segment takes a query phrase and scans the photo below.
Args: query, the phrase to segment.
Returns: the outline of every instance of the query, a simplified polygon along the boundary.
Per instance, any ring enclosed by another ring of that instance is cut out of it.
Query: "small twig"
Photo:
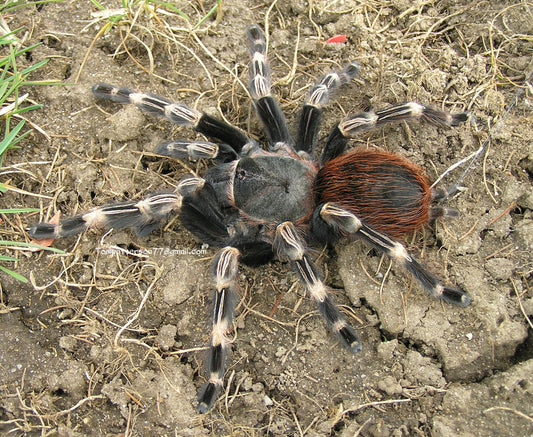
[[[531,328],[533,329],[533,323],[527,314],[520,298],[520,296],[516,287],[516,285],[512,277],[511,279],[510,277],[513,288],[517,297],[520,308],[523,315]]]
[[[303,315],[299,318],[296,324],[295,333],[295,338],[294,342],[292,346],[285,354],[281,360],[281,363],[284,364],[288,358],[291,352],[297,347],[299,334],[299,326],[303,319],[311,315],[313,315],[313,313],[312,312]]]
[[[202,347],[198,347],[186,349],[182,349],[168,353],[169,356],[176,355],[178,355],[193,352],[199,352],[204,351],[209,349],[209,346],[204,346]]]
[[[162,274],[162,270],[158,267],[154,265],[155,269],[155,277],[149,286],[144,295],[136,311],[124,325],[120,328],[115,337],[114,341],[114,345],[118,348],[118,342],[122,334],[139,316],[141,312],[151,293],[152,288],[153,288]]]
[[[107,397],[104,395],[93,395],[86,398],[82,399],[70,408],[51,414],[43,415],[44,418],[49,419],[55,419],[61,416],[67,415],[68,414],[79,408],[85,404],[92,401],[101,399],[105,399]]]
[[[355,432],[353,437],[358,437],[361,433],[363,429],[363,428],[373,419],[369,418],[362,424],[356,432]]]
[[[113,23],[109,20],[98,32],[92,41],[83,59],[77,74],[75,78],[74,83],[78,83],[80,76],[89,56],[89,55],[100,36],[101,36],[106,33],[108,29],[112,27]]]
[[[515,243],[511,243],[497,250],[484,258],[484,261],[486,261],[494,257],[505,250],[513,246],[514,244]]]
[[[533,422],[533,417],[526,415],[526,414],[514,409],[507,407],[500,406],[496,407],[492,407],[485,410],[482,412],[485,414],[489,412],[500,410],[503,411],[508,411],[513,413],[530,421],[531,422]]]
[[[368,407],[378,407],[382,405],[394,404],[401,403],[408,403],[412,401],[412,399],[396,399],[380,401],[372,402],[358,405],[357,407],[347,409],[342,411],[337,414],[337,417],[333,425],[333,426],[340,422],[344,416],[344,415],[355,412]]]
[[[293,61],[291,69],[286,76],[278,80],[277,84],[285,86],[289,84],[293,80],[295,76],[298,64],[298,51],[300,40],[300,23],[298,20],[297,31],[297,37],[293,57]]]
[[[458,241],[460,241],[467,237],[470,233],[472,233],[478,224],[479,222],[479,218],[474,224],[465,234],[458,238]]]
[[[387,269],[387,270],[383,276],[383,278],[380,285],[379,295],[380,299],[380,303],[383,305],[384,304],[383,299],[383,295],[382,295],[387,279],[392,268],[392,260],[389,260],[389,265]]]
[[[490,226],[506,214],[512,209],[515,207],[516,203],[514,200],[509,206],[508,208],[507,208],[500,214],[495,218],[491,220],[491,221],[487,223],[486,227]]]
[[[452,186],[447,189],[449,196],[458,190],[466,176],[474,166],[480,156],[484,154],[484,166],[485,166],[488,153],[488,149],[495,133],[499,131],[503,126],[506,120],[517,103],[521,98],[533,77],[533,67],[525,76],[524,81],[515,94],[501,118],[490,128],[486,139],[478,149],[467,157],[454,164],[450,167],[441,175],[440,175],[432,186],[432,188],[439,182],[451,171],[461,165],[468,161],[470,161],[468,165],[460,177]],[[490,191],[488,191],[494,202],[496,203],[496,200]]]

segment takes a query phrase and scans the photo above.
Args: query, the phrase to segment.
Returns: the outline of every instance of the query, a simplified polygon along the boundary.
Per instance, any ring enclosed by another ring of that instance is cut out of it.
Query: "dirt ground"
[[[29,241],[24,229],[61,211],[64,217],[119,199],[138,199],[155,190],[172,190],[180,179],[191,172],[202,174],[211,162],[182,162],[155,156],[155,146],[169,138],[194,138],[195,134],[144,114],[134,108],[95,101],[90,90],[93,84],[104,82],[159,94],[222,117],[261,140],[262,132],[246,91],[248,52],[244,31],[250,23],[267,24],[275,91],[293,127],[310,84],[317,77],[354,59],[362,65],[360,76],[327,107],[321,138],[347,113],[413,100],[450,110],[473,112],[476,122],[449,129],[420,123],[391,125],[353,140],[354,147],[379,147],[399,153],[425,167],[432,179],[479,147],[492,127],[490,149],[464,180],[465,189],[446,204],[460,212],[460,218],[441,220],[405,240],[413,254],[435,273],[473,296],[472,305],[462,309],[433,300],[404,272],[361,242],[348,242],[315,254],[339,304],[364,341],[363,351],[351,356],[326,330],[321,317],[287,265],[275,262],[257,269],[242,267],[238,276],[242,293],[223,393],[209,414],[196,413],[196,392],[204,381],[202,362],[209,333],[207,318],[211,291],[207,267],[217,249],[204,247],[176,221],[144,238],[136,237],[132,230],[93,231],[53,242],[64,254],[18,252],[16,270],[31,280],[26,286],[1,273],[0,340],[0,433],[4,435],[117,436],[167,435],[298,436],[533,436],[532,256],[533,244],[533,122],[531,83],[502,124],[497,125],[532,67],[533,4],[526,2],[483,2],[378,0],[293,2],[224,1],[222,16],[214,16],[192,29],[214,2],[176,2],[190,21],[165,7],[152,11],[147,2],[134,2],[131,14],[99,35],[108,20],[87,0],[29,6],[5,18],[11,29],[24,25],[28,44],[42,42],[25,60],[29,65],[46,58],[51,60],[32,79],[60,79],[63,85],[26,89],[43,110],[31,112],[28,118],[50,137],[34,131],[18,150],[9,151],[0,179],[24,191],[4,193],[1,207],[38,207],[41,213],[4,217],[0,227],[4,239]],[[346,43],[325,44],[330,36],[346,34]],[[443,181],[445,187],[458,179],[461,169]],[[120,1],[104,1],[109,10],[120,8]]]

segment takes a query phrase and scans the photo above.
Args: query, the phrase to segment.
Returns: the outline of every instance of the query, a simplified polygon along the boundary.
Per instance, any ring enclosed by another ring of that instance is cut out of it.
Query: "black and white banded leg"
[[[65,219],[57,225],[45,223],[40,223],[28,228],[28,234],[35,239],[44,239],[66,237],[82,232],[89,228],[106,228],[110,229],[135,228],[137,235],[145,236],[158,227],[172,215],[178,213],[182,206],[183,196],[200,189],[204,183],[203,178],[185,178],[178,186],[177,192],[154,193],[138,201],[120,202],[104,206],[82,214]]]
[[[344,152],[349,138],[354,138],[357,134],[368,131],[389,123],[421,119],[437,125],[450,126],[457,126],[458,124],[467,120],[468,116],[468,112],[451,113],[432,108],[415,102],[411,102],[394,106],[378,111],[369,111],[351,115],[346,118],[335,127],[330,134],[321,157],[321,164],[338,156]]]
[[[186,159],[190,160],[207,159],[215,159],[222,162],[229,162],[235,160],[238,156],[233,148],[225,144],[219,144],[207,141],[193,140],[174,140],[160,144],[156,149],[157,154],[177,159]]]
[[[326,285],[324,284],[322,276],[314,263],[306,252],[306,245],[292,222],[284,222],[277,226],[273,247],[279,259],[291,261],[300,277],[302,282],[311,296],[317,304],[319,311],[324,318],[331,331],[337,335],[343,345],[349,348],[354,353],[360,351],[362,347],[362,343],[359,336],[351,326],[349,326],[330,294]]]
[[[291,144],[291,139],[289,129],[284,115],[278,103],[271,93],[270,71],[266,57],[266,43],[264,35],[261,29],[257,25],[253,25],[247,28],[247,34],[250,44],[251,55],[250,72],[250,81],[249,88],[255,104],[256,110],[263,124],[271,146],[273,146],[277,143]]]
[[[235,153],[239,153],[246,144],[254,144],[254,141],[249,138],[240,130],[220,120],[180,103],[174,103],[162,97],[148,93],[139,93],[127,88],[118,87],[106,84],[98,84],[92,87],[93,94],[98,98],[109,100],[118,103],[127,103],[132,104],[144,111],[153,115],[161,116],[175,124],[189,127],[202,134],[208,137],[217,139],[231,147]],[[165,149],[172,150],[172,146],[161,146],[160,153],[164,154]],[[188,146],[173,146],[179,149]],[[212,152],[209,157],[215,157]]]
[[[210,346],[206,360],[207,380],[198,393],[198,409],[199,413],[205,413],[211,409],[223,385],[223,380],[228,348],[230,343],[226,333],[231,329],[234,318],[234,312],[237,300],[237,285],[235,280],[238,270],[238,259],[240,255],[239,250],[233,247],[225,247],[216,255],[212,264],[212,271],[215,282],[215,288],[213,301],[212,328]]]
[[[436,298],[447,302],[465,307],[471,303],[471,297],[464,291],[444,285],[439,279],[434,276],[407,251],[404,245],[397,241],[365,224],[362,220],[346,209],[333,203],[326,203],[316,209],[313,219],[313,225],[315,232],[322,233],[332,231],[336,234],[360,237],[378,249],[397,262],[413,275],[430,294]]]
[[[351,61],[343,70],[327,74],[311,88],[309,92],[301,113],[299,123],[295,149],[304,151],[313,155],[317,142],[317,136],[320,125],[322,114],[322,109],[337,90],[342,86],[350,82],[359,73],[360,67],[356,61]]]

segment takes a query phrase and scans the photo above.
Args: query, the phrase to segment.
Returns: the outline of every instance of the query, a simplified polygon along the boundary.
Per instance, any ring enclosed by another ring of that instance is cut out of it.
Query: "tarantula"
[[[342,237],[359,237],[402,265],[434,297],[462,306],[470,305],[471,297],[462,290],[446,286],[417,262],[398,239],[446,212],[438,203],[446,194],[431,189],[429,179],[421,168],[400,155],[372,149],[357,149],[346,152],[348,140],[360,133],[388,123],[420,118],[440,125],[455,126],[467,119],[467,113],[448,113],[413,102],[349,116],[334,127],[326,141],[320,157],[316,156],[317,134],[324,106],[332,94],[355,77],[361,67],[353,61],[340,71],[327,74],[311,88],[300,116],[296,138],[292,137],[280,107],[272,95],[264,34],[256,24],[246,29],[251,48],[250,91],[268,139],[268,145],[264,148],[240,130],[206,114],[158,96],[104,84],[93,86],[95,97],[121,103],[130,103],[151,114],[162,116],[175,124],[187,126],[218,142],[179,140],[163,143],[157,149],[158,154],[180,159],[210,158],[218,162],[202,177],[188,177],[180,181],[175,192],[158,192],[138,201],[115,203],[67,219],[56,225],[41,223],[29,228],[29,234],[36,239],[65,237],[95,226],[114,228],[135,227],[137,235],[144,236],[158,227],[173,214],[179,214],[181,223],[202,242],[220,248],[212,263],[214,289],[210,346],[206,361],[207,380],[198,393],[198,409],[202,414],[211,409],[222,386],[229,340],[226,336],[232,325],[238,287],[236,281],[239,262],[249,265],[261,265],[273,259],[290,262],[330,329],[347,348],[356,353],[362,346],[358,334],[347,322],[331,296],[320,272],[309,254],[308,246],[330,244]]]

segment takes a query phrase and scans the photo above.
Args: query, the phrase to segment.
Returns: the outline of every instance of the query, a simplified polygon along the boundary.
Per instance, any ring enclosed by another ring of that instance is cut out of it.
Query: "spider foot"
[[[208,412],[213,406],[215,402],[222,387],[222,381],[215,382],[209,382],[204,384],[201,388],[198,393],[198,404],[197,409],[199,413],[204,414]]]
[[[134,91],[130,89],[122,87],[117,87],[112,85],[106,84],[97,84],[92,87],[92,91],[95,97],[101,99],[110,100],[116,103],[130,103],[130,95],[134,93]]]
[[[391,123],[421,119],[428,121],[434,124],[448,126],[455,126],[467,120],[470,114],[467,112],[451,113],[432,108],[425,105],[413,102],[409,102],[377,111],[372,110],[349,116],[342,121],[331,131],[324,148],[321,158],[322,164],[342,154],[347,146],[347,142],[349,138],[355,138],[358,134],[372,130],[386,124]]]
[[[338,336],[342,344],[346,346],[352,353],[356,353],[362,351],[362,342],[359,336],[354,329],[350,326],[346,324],[346,325],[342,326],[338,331]]]
[[[472,301],[472,297],[462,290],[444,285],[439,279],[434,276],[412,256],[408,255],[406,250],[404,248],[405,254],[401,254],[398,250],[398,257],[395,258],[404,268],[413,274],[413,275],[429,293],[437,299],[441,299],[449,303],[461,306],[466,308]]]
[[[362,342],[359,336],[353,328],[347,324],[338,307],[329,294],[323,301],[316,303],[320,312],[333,332],[336,334],[342,344],[349,349],[352,353],[356,353],[362,350]]]
[[[257,112],[264,126],[270,145],[272,146],[280,142],[287,144],[291,143],[291,136],[283,113],[277,101],[271,94],[271,85],[270,70],[266,55],[266,41],[262,30],[256,25],[251,25],[247,30],[251,54],[249,90],[254,100]]]
[[[357,76],[361,67],[355,60],[350,63],[343,70],[329,73],[322,77],[320,81],[313,86],[310,91],[307,98],[306,105],[310,105],[316,107],[322,107],[328,102],[330,97],[342,86],[348,83]]]
[[[83,218],[83,216],[76,216],[62,221],[60,225],[57,225],[45,223],[40,223],[27,228],[27,231],[30,237],[37,240],[48,239],[54,239],[60,237],[65,237],[76,234],[83,231],[87,227],[86,222]]]
[[[465,307],[469,306],[472,301],[472,297],[462,290],[449,287],[445,286],[442,286],[442,290],[440,296],[436,296],[449,303],[455,304],[460,306]]]
[[[421,118],[438,125],[451,126],[457,126],[458,124],[467,120],[468,116],[468,112],[451,113],[435,109],[419,103],[411,102],[397,105],[381,110],[364,112],[350,116],[344,120],[339,124],[339,128],[344,137],[348,138],[352,138],[357,134],[361,132],[365,132],[385,124]]]
[[[430,122],[435,124],[449,126],[457,126],[461,123],[467,121],[469,114],[468,112],[450,113],[438,110],[426,106],[420,105],[423,106],[423,117]]]

